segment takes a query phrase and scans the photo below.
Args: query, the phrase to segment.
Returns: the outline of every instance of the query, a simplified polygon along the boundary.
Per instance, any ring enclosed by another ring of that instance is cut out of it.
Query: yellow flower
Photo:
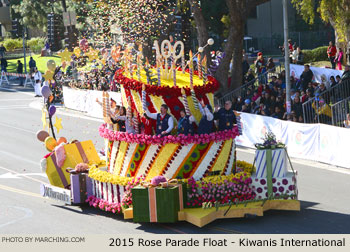
[[[92,166],[89,171],[89,177],[90,177],[95,180],[106,183],[109,183],[117,185],[125,186],[134,178],[128,177],[124,177],[117,175],[112,174],[106,171],[102,171],[98,168],[96,166]]]

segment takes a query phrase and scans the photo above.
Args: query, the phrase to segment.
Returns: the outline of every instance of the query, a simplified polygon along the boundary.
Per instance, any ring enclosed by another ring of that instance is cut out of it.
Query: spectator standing
[[[337,63],[337,70],[342,70],[342,69],[343,53],[342,48],[339,47],[335,58],[335,62]]]
[[[346,64],[345,69],[343,73],[341,78],[341,82],[345,81],[350,79],[350,68],[348,64],[347,66]]]
[[[35,96],[36,97],[40,97],[42,96],[41,91],[42,75],[40,71],[39,72],[36,66],[35,70],[34,77],[35,86],[34,84]]]
[[[312,81],[313,77],[314,76],[312,71],[310,70],[310,66],[308,65],[304,65],[304,70],[300,77],[302,89],[304,92],[308,86],[308,84]]]
[[[7,72],[7,68],[8,64],[6,59],[5,58],[1,58],[1,71]]]
[[[31,56],[30,59],[29,63],[30,73],[31,77],[34,72],[34,70],[36,66],[36,62]]]
[[[257,76],[258,74],[259,82],[263,82],[264,84],[265,79],[261,74],[263,73],[264,69],[266,66],[265,59],[264,61],[263,55],[260,51],[258,54],[258,56],[255,62],[256,72]]]
[[[303,65],[304,59],[304,55],[301,49],[299,48],[301,47],[297,47],[298,56],[297,59],[297,63],[295,64],[302,65]]]
[[[338,74],[336,77],[336,83],[339,84],[341,80],[341,78]]]
[[[18,60],[17,71],[18,74],[23,74],[23,65],[20,60]],[[20,86],[23,86],[23,78],[21,75],[19,78],[20,84]]]
[[[350,115],[348,112],[346,119],[345,121],[344,119],[344,127],[346,128],[350,128]]]
[[[296,117],[299,117],[303,115],[302,104],[300,101],[300,98],[299,97],[295,97],[293,101],[292,108],[293,112],[294,110],[295,112]]]
[[[273,58],[269,58],[268,60],[267,67],[267,71],[270,73],[274,73],[275,71],[275,63],[273,62]]]
[[[250,69],[250,65],[249,64],[246,56],[243,56],[242,67],[242,73],[243,75],[241,76],[245,76],[249,70]]]
[[[333,75],[332,77],[331,75],[330,80],[330,88],[332,88],[337,85],[337,83]]]
[[[248,83],[254,80],[255,78],[255,76],[252,69],[250,69],[249,68],[248,73],[245,77],[245,83]]]
[[[299,52],[296,47],[294,48],[293,49],[293,50],[291,54],[292,59],[292,63],[296,64],[298,60]]]
[[[327,51],[328,59],[330,60],[332,67],[332,69],[335,69],[336,67],[335,56],[336,58],[337,50],[335,46],[334,46],[332,41],[330,41],[329,44]]]
[[[5,55],[6,51],[6,49],[2,43],[0,46],[0,56],[2,59]]]

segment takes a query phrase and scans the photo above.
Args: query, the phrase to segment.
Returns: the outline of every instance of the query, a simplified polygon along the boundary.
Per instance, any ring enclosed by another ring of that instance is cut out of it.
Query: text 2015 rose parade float
[[[232,218],[243,217],[247,214],[262,216],[264,211],[269,209],[292,210],[300,210],[300,205],[297,199],[296,173],[287,171],[287,156],[284,146],[275,146],[274,138],[268,139],[263,148],[259,148],[256,153],[255,165],[236,160],[234,137],[239,135],[238,128],[233,126],[233,118],[228,118],[222,123],[220,118],[215,117],[224,128],[220,131],[212,132],[213,122],[214,93],[220,85],[213,77],[207,75],[206,60],[201,61],[198,53],[198,71],[194,71],[193,60],[191,51],[188,71],[182,70],[186,68],[182,42],[176,42],[173,47],[169,41],[162,42],[161,51],[155,42],[157,55],[155,68],[150,67],[147,60],[143,60],[141,50],[134,56],[131,47],[126,49],[117,60],[122,62],[123,68],[115,73],[115,79],[120,86],[123,106],[127,109],[116,115],[106,91],[103,96],[103,115],[106,123],[99,127],[99,133],[105,142],[105,162],[99,159],[91,141],[53,144],[48,149],[52,152],[44,157],[42,163],[52,185],[50,191],[43,185],[43,193],[46,197],[55,187],[70,188],[73,203],[88,202],[91,206],[115,213],[123,213],[125,218],[132,218],[136,222],[172,222],[186,220],[200,227],[218,218]],[[181,60],[181,68],[177,66],[177,60]]]

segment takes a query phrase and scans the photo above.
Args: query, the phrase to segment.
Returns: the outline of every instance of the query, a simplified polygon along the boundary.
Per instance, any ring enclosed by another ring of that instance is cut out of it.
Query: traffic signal
[[[54,51],[57,51],[61,49],[60,42],[64,37],[64,31],[62,18],[60,15],[51,13],[47,15],[47,20],[48,24],[47,29],[47,33],[48,41],[50,45],[50,49]]]
[[[19,24],[17,19],[13,19],[15,20],[12,20],[12,31],[11,29],[12,37],[14,38],[18,38],[19,36],[19,27],[18,23]]]

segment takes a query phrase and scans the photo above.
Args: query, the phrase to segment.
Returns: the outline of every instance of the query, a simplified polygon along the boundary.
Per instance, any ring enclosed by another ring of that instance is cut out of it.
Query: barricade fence
[[[11,73],[3,71],[1,72],[0,81],[0,88],[5,82],[8,85],[10,85],[10,83],[7,77],[8,76],[12,76],[21,78],[25,78],[24,85],[25,88],[27,84],[31,84],[34,88],[34,83],[31,78],[31,75],[29,74]]]
[[[347,150],[347,146],[350,140],[350,129],[321,124],[306,124],[280,120],[269,117],[246,113],[241,113],[241,121],[243,134],[236,138],[236,144],[245,147],[254,148],[254,143],[261,143],[261,139],[267,131],[272,131],[276,136],[276,138],[286,144],[290,156],[292,157],[315,161],[319,161],[333,165],[350,168],[350,156]]]
[[[249,82],[244,84],[238,88],[237,88],[225,95],[218,99],[217,102],[220,106],[223,106],[225,102],[229,100],[232,101],[234,97],[235,98],[239,97],[239,96],[243,97],[245,96],[248,89],[255,89],[259,83],[260,82],[265,83],[267,84],[271,77],[275,75],[278,75],[281,71],[281,66],[279,65],[274,68],[267,71],[259,75],[254,79]],[[279,69],[279,71],[275,70]]]
[[[350,113],[350,97],[349,97],[345,99],[341,101],[340,101],[335,104],[331,106],[332,120],[332,125],[341,127],[345,127],[344,121],[347,119],[347,114]]]
[[[302,105],[303,107],[303,115],[305,123],[321,123],[333,125],[338,126],[338,118],[333,118],[333,115],[339,118],[340,106],[342,105],[338,105],[333,109],[331,108],[336,104],[342,104],[341,101],[350,97],[350,80],[346,80],[334,86],[329,88],[325,91],[321,92],[316,96],[310,99]],[[338,113],[333,113],[333,110],[337,112]],[[320,103],[320,101],[324,101],[324,103]]]

